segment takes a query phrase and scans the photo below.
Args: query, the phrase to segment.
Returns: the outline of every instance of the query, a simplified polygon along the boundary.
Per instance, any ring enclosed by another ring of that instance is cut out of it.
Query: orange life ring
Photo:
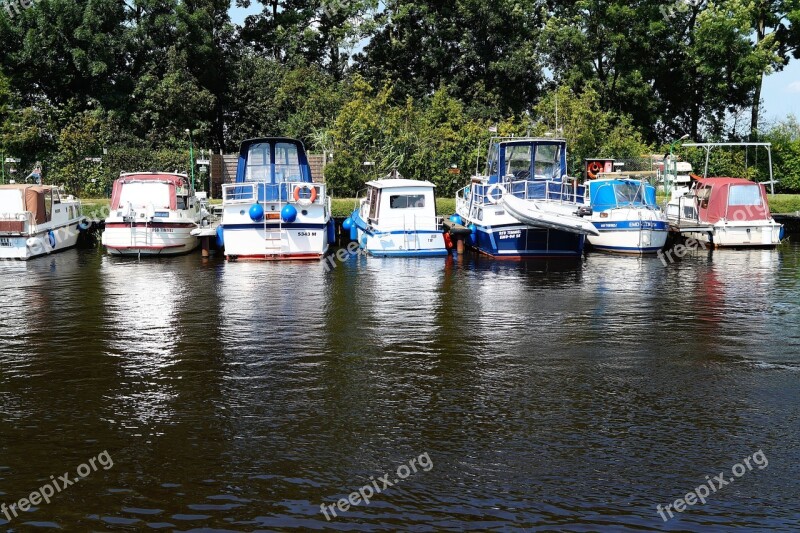
[[[295,187],[293,194],[294,200],[298,203],[302,205],[308,205],[313,204],[317,197],[317,188],[305,185]],[[302,189],[310,190],[310,197],[307,199],[300,199],[300,193]]]
[[[593,161],[588,165],[587,174],[590,179],[596,179],[599,172],[602,171],[602,167],[599,162]]]

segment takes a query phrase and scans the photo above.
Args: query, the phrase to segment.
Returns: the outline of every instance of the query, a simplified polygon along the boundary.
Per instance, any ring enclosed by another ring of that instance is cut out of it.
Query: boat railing
[[[223,196],[223,204],[234,203],[260,202],[287,203],[307,203],[321,205],[326,205],[326,186],[320,183],[298,182],[269,183],[261,182],[240,182],[231,184],[224,184],[222,188]]]
[[[475,205],[496,204],[500,202],[503,196],[509,194],[524,200],[539,200],[556,203],[584,204],[585,186],[576,184],[576,182],[551,180],[518,180],[491,184],[487,183],[474,183],[458,191],[456,197],[457,204],[469,202],[471,197]]]

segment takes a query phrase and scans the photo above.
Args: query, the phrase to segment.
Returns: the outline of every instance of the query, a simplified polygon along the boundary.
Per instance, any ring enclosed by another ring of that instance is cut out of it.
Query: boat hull
[[[230,260],[319,260],[326,254],[329,248],[328,231],[327,224],[285,224],[281,227],[276,224],[270,224],[255,223],[247,224],[223,225],[222,229],[224,236],[224,245],[226,258]]]
[[[757,248],[765,248],[774,247],[780,244],[782,236],[782,225],[770,220],[763,223],[726,223],[714,225],[709,232],[688,232],[683,234],[687,237],[695,239],[716,248],[744,248],[748,247]]]
[[[69,224],[39,231],[29,234],[0,234],[0,260],[28,260],[73,248],[77,243],[80,232],[78,228],[78,220]]]
[[[171,256],[189,253],[195,250],[199,244],[199,239],[191,235],[191,231],[198,226],[194,224],[156,223],[145,224],[141,223],[130,224],[122,223],[107,223],[101,239],[102,243],[106,248],[109,255],[118,256]]]
[[[475,226],[475,232],[472,237],[467,240],[470,246],[483,254],[499,258],[577,258],[582,255],[586,236],[578,234],[543,228],[533,228],[525,225],[513,224],[498,226]]]
[[[368,226],[356,211],[351,217],[357,230],[357,240],[360,248],[370,255],[378,257],[443,257],[449,254],[445,243],[443,230],[421,230],[407,231],[403,230],[383,231],[379,228]]]
[[[636,254],[645,254],[656,253],[665,246],[668,235],[668,225],[666,221],[644,220],[637,220],[633,221],[593,221],[600,234],[596,236],[588,236],[587,240],[593,249],[611,253]]]

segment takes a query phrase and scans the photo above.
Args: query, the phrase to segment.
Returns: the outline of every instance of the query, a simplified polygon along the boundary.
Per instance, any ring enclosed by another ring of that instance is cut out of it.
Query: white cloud
[[[794,94],[796,94],[800,93],[800,81],[795,81],[786,86],[786,92]]]

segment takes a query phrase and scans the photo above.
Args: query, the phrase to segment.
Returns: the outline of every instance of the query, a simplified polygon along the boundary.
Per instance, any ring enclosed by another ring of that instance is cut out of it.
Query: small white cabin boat
[[[102,242],[110,255],[161,256],[182,254],[193,251],[199,244],[198,238],[190,234],[199,225],[206,214],[201,208],[187,175],[174,173],[128,173],[122,175],[115,181],[112,194],[111,211],[105,222],[105,229],[102,235]]]
[[[81,221],[81,209],[80,202],[72,196],[62,197],[58,188],[51,186],[14,184],[0,186],[0,259],[13,259],[26,260],[39,256],[65,250],[74,246],[77,242],[79,234],[78,226]]]
[[[350,231],[351,239],[359,242],[359,247],[374,256],[446,256],[448,252],[441,218],[436,216],[436,208],[434,191],[435,185],[428,181],[413,180],[398,178],[387,178],[368,182],[366,196],[359,201],[359,205],[349,218],[345,220],[344,229]]]

